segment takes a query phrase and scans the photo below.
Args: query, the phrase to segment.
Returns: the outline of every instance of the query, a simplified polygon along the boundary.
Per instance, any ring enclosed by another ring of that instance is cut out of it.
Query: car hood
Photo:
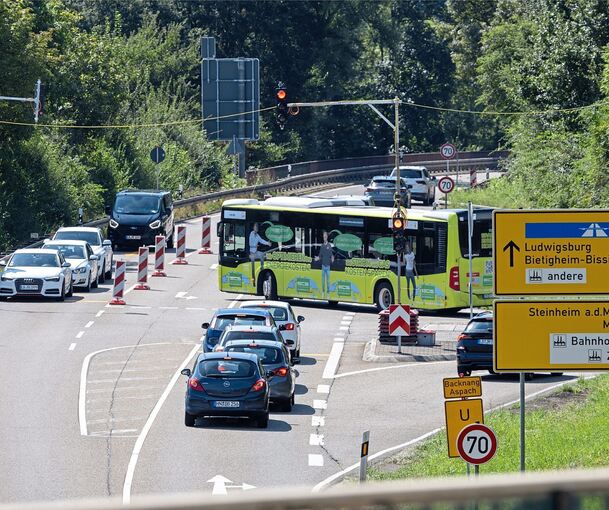
[[[148,225],[159,218],[159,214],[134,214],[118,213],[114,213],[112,218],[120,224],[118,225],[135,226],[141,226]]]
[[[5,276],[12,276],[16,278],[42,278],[59,275],[61,272],[61,268],[53,267],[11,267],[5,269],[2,274]]]
[[[86,259],[66,259],[67,262],[70,263],[70,267],[73,269],[86,265],[87,261]]]

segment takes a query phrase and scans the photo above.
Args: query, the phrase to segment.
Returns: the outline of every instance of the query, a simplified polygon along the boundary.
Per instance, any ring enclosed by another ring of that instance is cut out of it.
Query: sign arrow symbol
[[[509,240],[511,241],[507,243],[503,249],[504,252],[508,250],[509,248],[510,252],[510,267],[514,267],[514,250],[520,252],[520,250],[519,246],[515,244],[513,240]]]
[[[209,483],[213,483],[212,496],[227,495],[227,489],[240,489],[244,491],[254,489],[257,487],[252,485],[244,483],[240,485],[227,485],[233,483],[231,480],[221,475],[217,475],[207,481]]]

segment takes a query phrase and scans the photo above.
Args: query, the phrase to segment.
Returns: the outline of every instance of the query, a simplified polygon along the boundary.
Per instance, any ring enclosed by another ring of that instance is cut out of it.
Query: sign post
[[[360,455],[360,466],[359,477],[360,483],[366,482],[367,470],[367,462],[369,451],[369,431],[365,431],[363,434]]]

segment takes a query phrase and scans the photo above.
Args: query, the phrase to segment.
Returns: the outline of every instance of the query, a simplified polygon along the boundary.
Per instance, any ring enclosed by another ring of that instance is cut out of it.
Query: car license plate
[[[484,345],[491,345],[493,344],[493,340],[491,339],[479,339],[479,344]]]
[[[141,239],[141,236],[139,235],[126,235],[125,238],[128,239],[133,240],[137,240]]]
[[[240,402],[238,401],[214,401],[213,406],[217,408],[221,407],[226,408],[236,408],[240,407]]]
[[[37,285],[25,284],[20,286],[20,290],[38,290],[38,286]]]

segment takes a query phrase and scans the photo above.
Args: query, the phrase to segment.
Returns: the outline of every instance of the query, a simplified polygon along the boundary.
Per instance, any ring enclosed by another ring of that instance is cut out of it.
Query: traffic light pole
[[[8,96],[0,96],[0,100],[20,102],[29,102],[34,104],[34,119],[37,124],[39,116],[40,115],[41,105],[40,103],[41,89],[42,84],[40,79],[38,79],[36,85],[34,98],[28,98]]]

